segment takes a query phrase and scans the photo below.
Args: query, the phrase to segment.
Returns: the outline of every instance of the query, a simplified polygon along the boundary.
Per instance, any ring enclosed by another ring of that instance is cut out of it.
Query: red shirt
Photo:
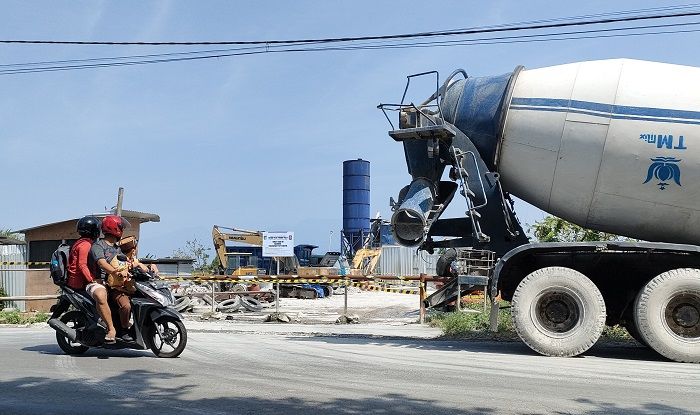
[[[86,285],[95,279],[88,265],[88,259],[93,242],[93,240],[89,238],[82,238],[74,243],[70,250],[68,262],[68,276],[67,285],[72,288],[79,290],[84,289]]]

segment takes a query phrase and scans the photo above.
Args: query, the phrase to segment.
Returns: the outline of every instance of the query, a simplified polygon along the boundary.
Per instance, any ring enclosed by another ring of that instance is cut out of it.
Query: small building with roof
[[[79,236],[76,230],[79,217],[36,226],[15,231],[16,233],[24,235],[25,256],[28,266],[22,266],[23,271],[15,271],[15,280],[18,272],[22,274],[22,283],[14,283],[24,287],[24,292],[20,294],[20,290],[15,290],[11,295],[52,295],[58,293],[58,288],[51,279],[47,268],[52,254],[62,242],[71,244],[77,240]],[[143,223],[152,222],[160,222],[160,217],[156,214],[130,210],[122,210],[122,217],[126,218],[130,224],[129,228],[125,230],[124,236],[135,236],[138,240],[140,233],[140,228]],[[56,300],[33,300],[25,301],[19,311],[47,311]],[[116,214],[114,209],[110,211],[92,214],[98,218],[103,218],[108,215]]]
[[[79,217],[32,227],[15,231],[24,235],[28,248],[28,262],[45,262],[49,261],[52,254],[62,241],[71,244],[80,238],[76,230]],[[140,233],[140,225],[147,222],[160,222],[160,218],[157,214],[140,212],[131,210],[122,210],[122,217],[128,220],[131,226],[125,230],[125,236],[135,236],[138,240]],[[101,219],[108,215],[116,214],[114,210],[91,215]]]

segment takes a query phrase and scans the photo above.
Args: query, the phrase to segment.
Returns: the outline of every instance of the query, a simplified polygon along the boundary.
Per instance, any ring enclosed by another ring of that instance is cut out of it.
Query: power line
[[[128,41],[73,41],[51,40],[0,40],[1,44],[39,44],[62,45],[129,45],[152,46],[178,46],[211,45],[289,45],[315,43],[330,43],[381,40],[409,39],[414,38],[435,37],[516,31],[559,28],[566,27],[629,22],[636,21],[700,16],[700,11],[686,11],[688,12],[621,17],[582,21],[569,21],[513,26],[501,26],[474,28],[459,30],[437,31],[401,34],[349,37],[322,38],[312,39],[282,40],[228,41],[162,42]],[[681,6],[685,9],[697,7],[697,5]]]
[[[186,61],[274,53],[312,52],[331,51],[366,50],[438,47],[485,45],[494,44],[507,44],[604,38],[670,34],[691,33],[700,32],[700,29],[677,30],[631,33],[620,33],[598,34],[604,32],[683,26],[700,25],[700,22],[689,22],[685,23],[647,26],[641,26],[634,28],[615,28],[584,31],[527,35],[490,38],[404,43],[383,43],[359,45],[329,46],[272,49],[266,48],[247,48],[229,49],[234,52],[212,54],[200,56],[188,56],[173,58],[154,59],[120,62],[92,63],[81,65],[70,65],[29,68],[19,68],[0,70],[0,75],[5,75],[87,69],[107,67],[140,65]],[[579,36],[583,34],[591,34],[598,33],[594,35]],[[198,52],[185,52],[189,54]],[[115,58],[102,58],[106,59],[117,59]]]
[[[695,9],[700,6],[700,3],[696,3],[692,4],[688,4],[671,6],[665,6],[652,8],[636,9],[601,13],[575,16],[571,17],[563,17],[533,20],[514,23],[509,23],[498,25],[489,26],[473,27],[471,29],[479,28],[502,27],[537,24],[562,21],[570,21],[603,17],[625,15],[656,12],[666,12],[676,10]],[[462,29],[452,29],[455,30],[466,30],[470,28],[464,28]]]
[[[373,49],[392,46],[438,46],[452,44],[464,45],[469,44],[485,44],[476,42],[488,41],[490,42],[513,39],[524,39],[547,38],[542,40],[555,40],[548,37],[557,36],[638,30],[692,26],[699,25],[700,22],[687,22],[683,23],[674,23],[623,27],[617,28],[606,28],[553,33],[547,33],[466,39],[404,43],[397,43],[377,42],[354,45],[354,49]],[[14,68],[18,71],[42,68],[30,68],[41,65],[76,64],[83,63],[128,60],[148,58],[161,58],[187,56],[211,54],[218,54],[214,57],[222,57],[229,52],[254,51],[262,53],[270,49],[282,49],[283,45],[271,46],[267,49],[263,46],[256,46],[233,48],[151,54],[88,58],[84,59],[57,60],[49,61],[39,61],[20,63],[0,64],[0,68]],[[0,73],[4,71],[11,71],[11,69],[0,69]],[[325,48],[319,50],[329,50]]]

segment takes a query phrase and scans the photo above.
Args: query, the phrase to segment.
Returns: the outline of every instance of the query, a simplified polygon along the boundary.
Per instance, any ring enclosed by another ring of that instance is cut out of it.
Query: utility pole
[[[118,192],[118,198],[116,208],[116,215],[121,217],[122,213],[122,209],[123,199],[124,189],[123,187],[119,187]]]

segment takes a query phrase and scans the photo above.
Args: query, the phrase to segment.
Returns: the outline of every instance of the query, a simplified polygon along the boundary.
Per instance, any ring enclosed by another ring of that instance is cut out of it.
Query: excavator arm
[[[360,269],[365,276],[374,274],[380,258],[381,252],[381,248],[362,248],[357,251],[353,257],[352,264],[352,269]]]

